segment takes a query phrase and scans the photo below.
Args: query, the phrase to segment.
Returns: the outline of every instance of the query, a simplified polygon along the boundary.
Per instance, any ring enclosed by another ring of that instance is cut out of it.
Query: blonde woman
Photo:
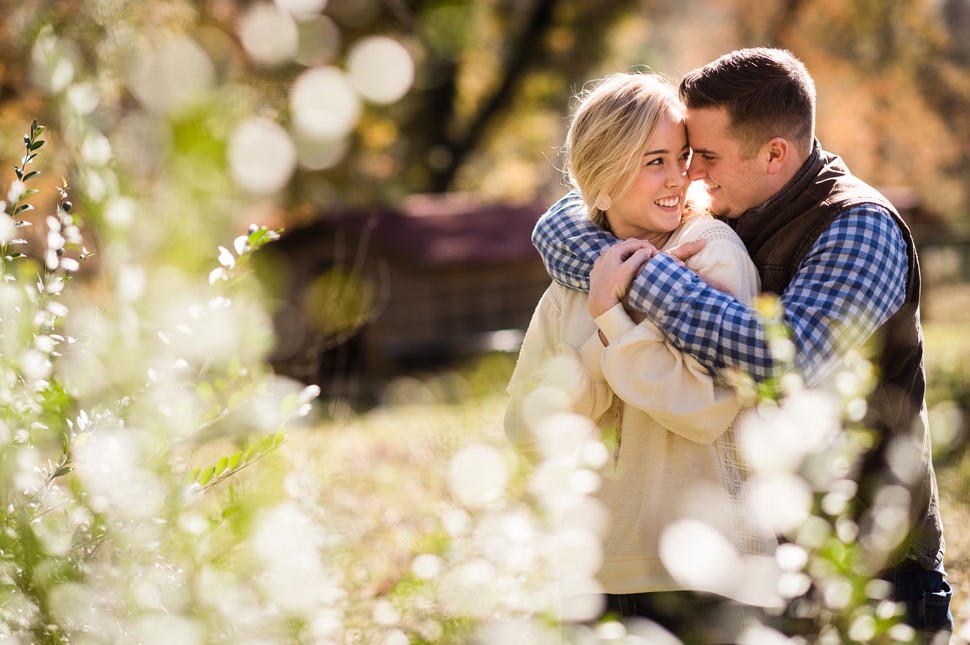
[[[505,419],[506,434],[526,456],[539,460],[539,443],[533,432],[529,398],[542,386],[561,381],[564,364],[575,374],[571,410],[596,422],[605,437],[612,435],[613,461],[604,468],[598,497],[611,513],[611,526],[604,542],[604,560],[597,578],[606,594],[607,610],[624,618],[643,616],[659,622],[689,641],[688,619],[714,611],[740,607],[715,594],[698,593],[673,576],[660,558],[660,542],[665,529],[680,519],[701,519],[720,531],[742,553],[764,553],[768,541],[748,522],[739,499],[744,478],[732,427],[742,405],[734,390],[719,386],[696,360],[672,347],[653,323],[633,319],[622,303],[631,280],[646,259],[685,243],[704,239],[703,249],[686,261],[688,266],[715,286],[750,304],[759,290],[758,275],[741,242],[727,225],[687,205],[689,149],[684,122],[684,108],[671,84],[657,75],[634,73],[609,76],[582,95],[566,137],[567,176],[588,208],[589,217],[624,241],[605,250],[590,273],[590,295],[552,283],[540,300],[525,337],[509,388],[510,402]]]

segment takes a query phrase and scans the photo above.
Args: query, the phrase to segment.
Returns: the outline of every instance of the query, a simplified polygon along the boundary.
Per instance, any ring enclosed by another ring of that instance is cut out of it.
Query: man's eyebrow
[[[693,153],[696,154],[711,156],[717,156],[717,153],[711,150],[704,148],[693,148]]]

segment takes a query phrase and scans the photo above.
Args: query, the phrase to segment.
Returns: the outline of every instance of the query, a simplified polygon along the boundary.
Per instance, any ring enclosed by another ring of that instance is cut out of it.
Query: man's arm
[[[587,208],[578,191],[574,190],[555,203],[538,221],[532,236],[533,243],[538,250],[551,277],[564,286],[585,292],[589,292],[589,274],[595,261],[605,249],[618,241],[615,236],[594,224],[587,215]]]
[[[808,384],[814,384],[846,349],[858,347],[904,303],[908,260],[903,236],[891,217],[879,207],[866,205],[846,210],[816,241],[781,297],[785,322],[791,330],[796,351],[795,366],[803,373]],[[649,261],[631,285],[628,305],[648,313],[675,346],[695,356],[700,362],[717,373],[734,367],[760,381],[776,375],[764,327],[753,309],[705,284],[699,277],[661,253]]]

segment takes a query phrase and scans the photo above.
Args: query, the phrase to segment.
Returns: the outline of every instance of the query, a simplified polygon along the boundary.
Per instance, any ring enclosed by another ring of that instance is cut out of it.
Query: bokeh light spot
[[[299,19],[304,16],[311,16],[320,12],[327,6],[327,0],[275,0],[276,5],[281,9],[290,13]]]
[[[448,482],[452,494],[461,502],[470,506],[484,505],[503,496],[508,478],[508,469],[502,456],[496,449],[480,444],[475,444],[462,449],[451,460]]]
[[[348,56],[348,71],[352,81],[362,96],[373,103],[386,104],[395,102],[402,98],[410,88],[414,80],[414,64],[408,51],[398,42],[387,37],[376,36],[363,39],[353,46]]]
[[[129,75],[129,85],[137,97],[151,110],[166,112],[178,109],[200,96],[211,87],[215,79],[215,71],[211,60],[198,43],[186,36],[172,39],[159,49],[145,54],[136,60]]]
[[[660,556],[665,566],[675,579],[692,589],[721,592],[735,580],[740,569],[739,556],[725,536],[709,525],[701,521],[692,519],[674,521],[664,531],[660,540]]]
[[[294,125],[301,134],[312,139],[323,140],[338,140],[347,135],[355,126],[360,114],[360,101],[343,72],[333,67],[318,67],[306,71],[297,78],[291,89],[290,102]]]
[[[258,194],[268,194],[280,190],[289,180],[296,166],[296,149],[289,136],[281,126],[267,119],[255,118],[242,124],[233,134],[230,140],[228,153],[232,176],[239,186]]]
[[[256,3],[240,19],[237,29],[241,41],[247,53],[254,62],[268,66],[276,66],[293,58],[297,52],[299,39],[297,26],[290,14],[281,10],[277,7],[266,3]]]

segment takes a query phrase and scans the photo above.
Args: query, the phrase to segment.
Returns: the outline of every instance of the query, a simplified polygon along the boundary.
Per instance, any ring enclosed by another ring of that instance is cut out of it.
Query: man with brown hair
[[[803,63],[786,50],[756,48],[737,50],[687,74],[680,84],[691,148],[690,179],[703,181],[713,213],[724,218],[742,238],[758,269],[763,291],[777,294],[795,347],[794,365],[810,388],[829,375],[845,352],[876,339],[879,382],[869,402],[868,426],[880,432],[880,445],[867,456],[858,493],[863,531],[875,493],[885,485],[904,486],[911,496],[908,538],[880,575],[894,585],[893,597],[907,606],[906,621],[928,637],[952,631],[949,588],[943,567],[944,542],[925,411],[922,335],[919,318],[920,275],[914,242],[906,225],[887,198],[851,174],[840,158],[823,150],[815,137],[815,86]],[[780,374],[763,324],[755,310],[709,285],[668,254],[657,254],[640,267],[629,289],[626,304],[659,326],[673,345],[692,355],[716,375],[738,369],[760,383]],[[596,258],[617,239],[588,222],[580,196],[572,192],[550,208],[537,225],[532,238],[553,278],[572,289],[588,290],[588,274]],[[908,473],[889,465],[889,453],[910,450],[916,467]],[[697,249],[685,248],[681,260]],[[617,276],[631,268],[616,266]]]

